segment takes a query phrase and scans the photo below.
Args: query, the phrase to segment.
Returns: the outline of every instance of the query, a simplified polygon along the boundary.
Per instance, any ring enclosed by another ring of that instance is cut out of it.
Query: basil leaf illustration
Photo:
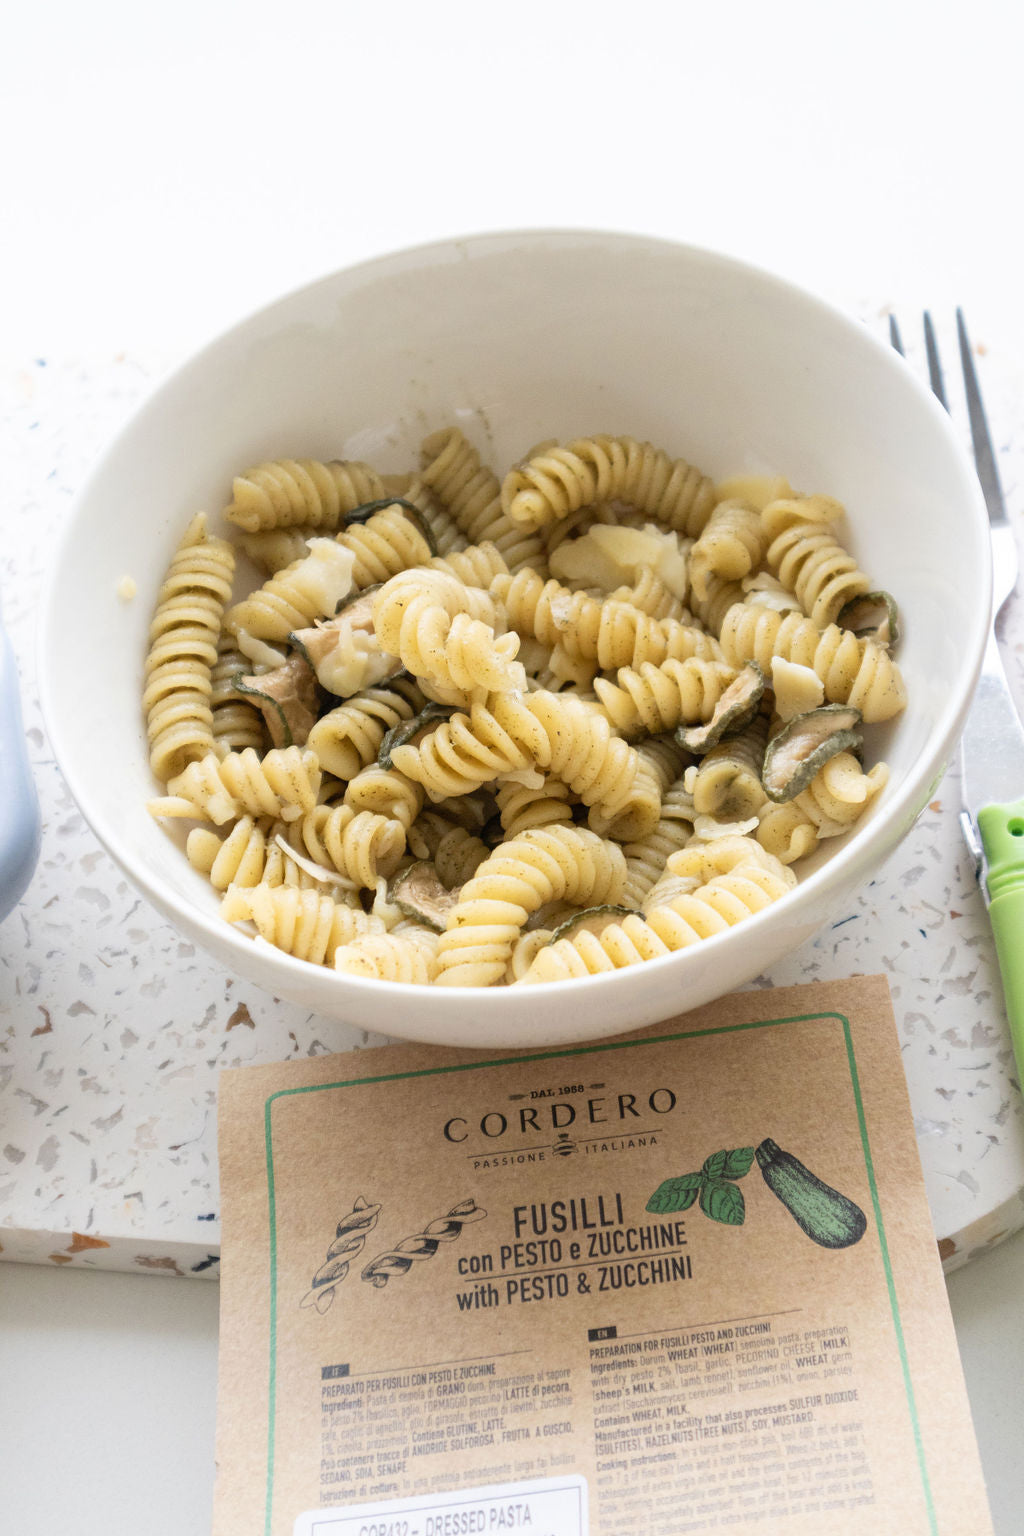
[[[703,1174],[697,1172],[693,1172],[664,1181],[655,1191],[649,1199],[646,1207],[647,1211],[660,1214],[688,1210],[696,1200],[704,1182]]]
[[[708,1157],[703,1164],[703,1173],[710,1178],[738,1179],[744,1177],[752,1165],[754,1154],[754,1147],[745,1147],[731,1150],[721,1150]]]
[[[700,1191],[700,1205],[705,1214],[714,1220],[725,1224],[738,1226],[743,1224],[745,1216],[745,1206],[742,1193],[736,1185],[725,1179],[706,1178]]]

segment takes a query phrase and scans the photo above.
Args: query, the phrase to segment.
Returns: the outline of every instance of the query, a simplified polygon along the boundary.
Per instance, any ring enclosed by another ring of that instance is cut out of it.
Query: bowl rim
[[[75,801],[99,842],[156,909],[172,924],[180,921],[181,898],[151,877],[113,823],[90,807],[90,795],[79,776],[55,705],[51,638],[58,624],[57,593],[65,554],[97,484],[125,441],[218,350],[235,343],[246,329],[271,322],[274,315],[343,280],[355,287],[365,275],[391,275],[488,251],[598,244],[630,250],[653,249],[760,284],[841,331],[890,368],[904,368],[903,383],[933,417],[964,477],[965,500],[974,508],[969,524],[979,541],[988,541],[988,517],[973,466],[945,411],[911,367],[864,324],[815,293],[763,266],[706,246],[642,232],[584,227],[536,227],[478,231],[400,247],[332,268],[242,312],[155,380],[101,448],[78,489],[58,538],[42,592],[38,622],[38,686],[43,719],[58,767]],[[928,734],[928,747],[888,797],[884,822],[875,818],[843,840],[831,857],[775,902],[743,921],[741,931],[771,925],[780,909],[787,916],[812,908],[822,886],[860,883],[870,869],[878,867],[907,832],[939,784],[960,733],[980,671],[991,611],[991,562],[981,561],[985,589],[971,631],[961,636],[963,691],[951,690]],[[437,988],[350,976],[300,960],[267,944],[275,966],[308,982],[311,968],[334,980],[341,998],[346,992],[414,1006]],[[596,984],[608,995],[635,981],[635,967],[583,977],[531,984],[529,995],[541,1007],[547,997],[563,997],[567,986],[582,1005]],[[255,941],[248,933],[193,905],[187,920],[210,937],[212,955],[226,946],[244,958]],[[445,987],[444,996],[450,1008],[519,1008],[523,993],[510,987]],[[672,966],[683,972],[687,955],[715,953],[737,931],[733,926],[690,947],[644,962],[644,974]]]

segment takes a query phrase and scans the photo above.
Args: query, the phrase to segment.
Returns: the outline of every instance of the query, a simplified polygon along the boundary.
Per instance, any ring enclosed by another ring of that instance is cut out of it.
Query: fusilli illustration
[[[408,1273],[416,1263],[432,1258],[442,1243],[455,1241],[460,1235],[465,1225],[486,1218],[487,1212],[478,1206],[471,1197],[455,1205],[442,1217],[430,1222],[422,1231],[401,1240],[393,1250],[378,1255],[363,1269],[361,1277],[379,1289],[385,1287],[391,1279]]]
[[[344,1280],[353,1262],[362,1250],[369,1232],[375,1227],[382,1208],[380,1204],[370,1204],[360,1195],[354,1202],[352,1211],[338,1223],[334,1239],[328,1248],[325,1262],[315,1273],[311,1288],[302,1299],[300,1306],[304,1308],[314,1307],[321,1315],[328,1310],[333,1301],[336,1287]]]

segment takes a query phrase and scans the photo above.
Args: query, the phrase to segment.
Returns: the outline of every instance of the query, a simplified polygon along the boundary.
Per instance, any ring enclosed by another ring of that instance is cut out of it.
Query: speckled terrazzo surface
[[[21,670],[23,711],[43,819],[43,844],[35,879],[21,902],[0,929],[0,1259],[214,1277],[217,1272],[216,1080],[219,1068],[379,1044],[383,1039],[308,1013],[235,979],[177,935],[125,881],[84,824],[54,762],[41,720],[35,684],[36,609],[49,547],[92,460],[170,359],[118,357],[8,364],[0,374],[0,491],[5,537],[0,548],[0,581],[7,627]],[[909,837],[844,917],[754,984],[764,987],[882,971],[890,981],[936,1234],[948,1270],[1024,1224],[1024,1117],[985,909],[957,828],[958,786],[953,768]],[[1017,515],[1024,414],[1008,371],[993,354],[982,377],[991,416],[1000,429],[1000,464],[1011,513]],[[1004,652],[1018,700],[1024,697],[1024,601],[1004,615]],[[864,306],[864,318],[879,325],[875,306]]]

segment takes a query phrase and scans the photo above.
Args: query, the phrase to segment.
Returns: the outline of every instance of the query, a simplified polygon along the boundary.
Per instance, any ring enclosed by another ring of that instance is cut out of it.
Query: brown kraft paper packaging
[[[520,1529],[538,1536],[664,1536],[723,1531],[771,1536],[986,1536],[992,1529],[920,1166],[886,981],[877,977],[737,994],[629,1037],[523,1053],[394,1046],[223,1073],[219,1107],[223,1245],[215,1536],[449,1536]]]

